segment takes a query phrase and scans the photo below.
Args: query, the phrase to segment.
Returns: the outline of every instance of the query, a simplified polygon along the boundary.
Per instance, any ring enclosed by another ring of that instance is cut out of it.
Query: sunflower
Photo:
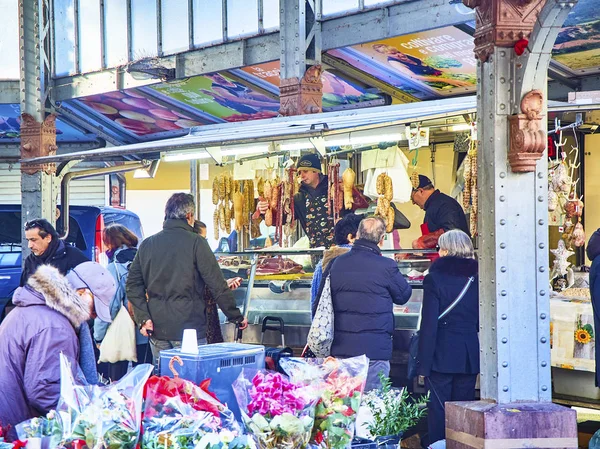
[[[575,339],[578,343],[585,344],[589,343],[590,342],[592,338],[590,334],[586,329],[582,328],[575,330]]]

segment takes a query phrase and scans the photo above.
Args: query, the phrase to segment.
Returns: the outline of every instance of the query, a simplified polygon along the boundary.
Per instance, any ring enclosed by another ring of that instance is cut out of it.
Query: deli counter
[[[311,322],[311,307],[310,302],[314,263],[322,254],[323,250],[258,250],[249,252],[235,253],[215,253],[225,278],[241,277],[243,281],[241,287],[234,291],[237,304],[247,318],[250,325],[242,334],[241,342],[253,344],[263,343],[267,346],[282,346],[280,331],[268,330],[262,335],[262,324],[265,316],[283,319],[284,343],[293,349],[295,354],[299,355],[305,345]],[[433,250],[382,250],[383,256],[395,259],[399,270],[413,289],[411,298],[405,305],[394,305],[395,326],[392,374],[396,371],[393,365],[406,365],[408,357],[408,344],[411,336],[418,329],[423,293],[423,278],[431,263],[430,255],[437,252]],[[225,316],[220,312],[224,341],[235,341],[237,334],[235,326],[226,322]],[[397,370],[400,377],[406,370],[398,366]]]

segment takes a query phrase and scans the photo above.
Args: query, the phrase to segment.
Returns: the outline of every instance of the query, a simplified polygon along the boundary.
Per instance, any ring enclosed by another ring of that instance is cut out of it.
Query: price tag
[[[564,233],[564,226],[559,226],[558,229],[559,233]]]

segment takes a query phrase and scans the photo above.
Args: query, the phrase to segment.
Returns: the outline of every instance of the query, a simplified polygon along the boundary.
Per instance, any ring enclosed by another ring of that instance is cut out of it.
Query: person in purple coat
[[[15,308],[0,325],[0,426],[11,426],[8,436],[9,440],[16,438],[15,425],[23,421],[45,414],[57,406],[60,393],[60,353],[79,362],[88,383],[98,383],[91,336],[86,320],[97,317],[108,322],[112,322],[109,307],[116,290],[114,279],[106,269],[94,262],[84,262],[63,276],[58,269],[49,265],[42,265],[29,277],[25,286],[17,289],[13,297]]]

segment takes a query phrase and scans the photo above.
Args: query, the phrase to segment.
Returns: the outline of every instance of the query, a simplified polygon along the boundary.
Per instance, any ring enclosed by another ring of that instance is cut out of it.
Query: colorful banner
[[[0,139],[20,139],[20,104],[0,104]],[[82,142],[94,140],[96,136],[92,134],[87,134],[83,133],[57,118],[56,125],[57,142]]]
[[[199,76],[176,82],[166,83],[150,87],[155,91],[223,120],[230,122],[276,117],[280,108],[279,101],[270,98],[250,88],[219,73],[214,74]]]
[[[569,15],[563,27],[556,40],[553,50],[553,59],[571,69],[575,71],[593,68],[600,67],[600,6],[597,0],[580,0]]]
[[[476,91],[476,63],[473,52],[474,47],[473,38],[466,33],[454,27],[442,28],[334,50],[327,52],[332,56],[345,61],[357,68],[366,72],[420,99],[429,99],[472,92]]]
[[[376,94],[370,93],[365,89],[341,78],[328,71],[324,71],[322,75],[323,89],[323,109],[339,107],[339,106],[356,104],[367,101],[381,100],[381,96]],[[275,61],[268,63],[247,67],[240,69],[244,72],[277,87],[280,85],[280,61]]]
[[[145,96],[136,89],[129,89],[122,91],[110,92],[81,98],[77,100],[90,109],[112,121],[124,129],[139,136],[171,131],[178,131],[195,126],[199,126],[207,123],[172,108],[165,107],[160,103]]]

